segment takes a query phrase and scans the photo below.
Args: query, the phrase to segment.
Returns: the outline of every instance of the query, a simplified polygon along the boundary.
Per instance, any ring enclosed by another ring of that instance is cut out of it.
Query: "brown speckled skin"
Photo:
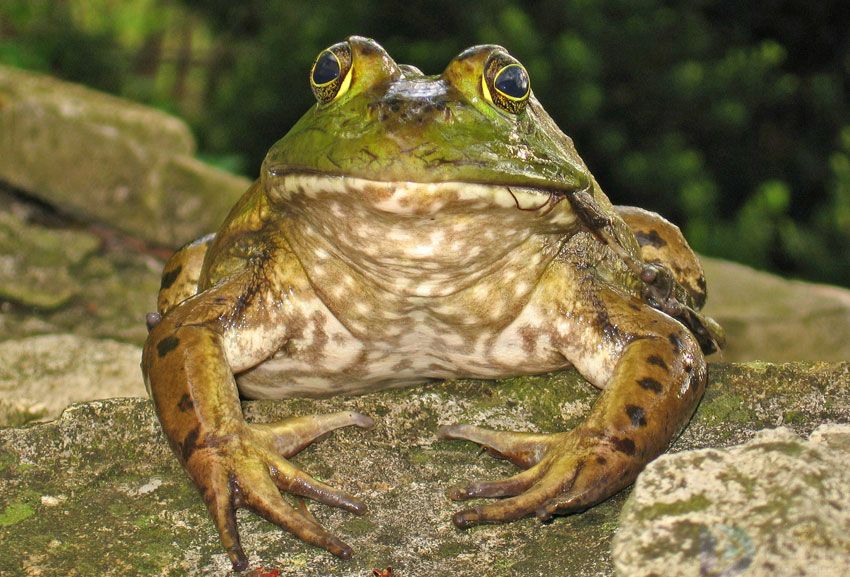
[[[365,508],[355,497],[310,478],[286,460],[318,437],[341,426],[371,427],[371,418],[355,413],[300,417],[270,425],[249,425],[243,420],[238,397],[320,396],[357,393],[452,376],[492,378],[545,372],[572,365],[603,391],[585,423],[571,431],[548,434],[497,432],[470,425],[441,426],[441,437],[472,440],[502,454],[524,470],[506,479],[461,484],[448,491],[453,499],[503,497],[456,513],[458,527],[584,510],[631,483],[646,463],[660,454],[686,424],[703,393],[707,368],[697,340],[682,324],[646,303],[641,279],[622,257],[669,268],[685,306],[699,309],[706,297],[701,267],[676,227],[648,211],[612,206],[564,136],[531,95],[525,108],[501,113],[481,97],[480,70],[497,47],[479,47],[462,53],[440,77],[423,78],[411,69],[397,67],[376,43],[351,37],[353,79],[348,95],[311,111],[269,154],[261,177],[237,204],[217,234],[183,247],[166,263],[158,305],[162,318],[153,326],[144,350],[143,371],[164,430],[178,458],[202,494],[235,568],[248,565],[236,531],[235,508],[246,506],[304,540],[347,558],[352,549],[322,528],[308,512],[290,507],[280,490],[359,513]],[[578,189],[586,192],[610,234],[604,238],[564,199]],[[509,141],[511,158],[493,165],[491,149]],[[315,148],[315,166],[307,166],[306,143]],[[423,148],[443,137],[438,148]]]

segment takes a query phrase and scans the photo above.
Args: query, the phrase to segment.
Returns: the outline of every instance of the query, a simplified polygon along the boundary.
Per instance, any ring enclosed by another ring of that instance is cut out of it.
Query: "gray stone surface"
[[[446,498],[444,491],[452,482],[505,475],[515,468],[483,454],[471,443],[438,441],[433,436],[438,425],[460,420],[502,428],[550,431],[576,426],[598,394],[572,370],[547,377],[515,379],[503,382],[461,381],[342,399],[250,402],[243,405],[250,420],[267,422],[293,415],[353,408],[374,415],[380,424],[372,431],[343,429],[295,458],[305,470],[364,498],[371,510],[362,518],[311,503],[310,509],[328,528],[345,537],[357,551],[354,559],[345,563],[297,541],[244,510],[238,516],[252,568],[276,569],[284,576],[370,576],[372,568],[392,566],[400,577],[611,576],[615,572],[609,550],[626,492],[582,514],[558,519],[546,526],[530,518],[502,526],[483,526],[461,533],[450,524],[450,514],[460,507]],[[0,430],[0,567],[1,575],[224,575],[229,568],[203,504],[167,448],[148,401],[128,399],[93,402],[72,407],[59,420],[26,428]],[[846,364],[712,365],[708,396],[674,450],[734,445],[752,437],[756,430],[787,421],[798,433],[808,433],[823,421],[850,422],[850,367]]]
[[[68,334],[36,336],[0,342],[0,426],[16,425],[34,419],[55,417],[71,403],[100,398],[143,396],[146,394],[139,367],[142,350],[137,346],[106,339],[94,339]]]
[[[612,548],[617,574],[622,577],[649,577],[667,575],[702,577],[847,577],[850,566],[850,429],[849,425],[824,425],[815,430],[807,441],[785,427],[759,432],[750,442],[727,449],[707,449],[662,456],[644,470],[624,507]]]
[[[740,264],[702,257],[708,283],[708,298],[705,312],[720,322],[727,332],[728,346],[721,358],[727,361],[761,360],[775,362],[800,361],[839,361],[850,359],[850,289],[791,280],[756,270]]]
[[[218,225],[249,182],[194,160],[194,141],[186,125],[180,120],[159,111],[57,79],[0,65],[0,179],[71,214],[89,220],[107,223],[145,239],[167,245],[176,246],[202,235]]]
[[[162,261],[144,250],[143,244],[101,227],[83,227],[78,223],[67,221],[45,207],[13,194],[0,185],[0,263],[8,263],[8,269],[0,268],[0,341],[41,334],[72,333],[83,336],[106,337],[141,345],[147,333],[144,323],[145,312],[154,310]]]
[[[9,212],[0,212],[0,299],[8,299],[22,304],[45,309],[55,309],[65,304],[82,288],[72,274],[72,268],[78,265],[96,250],[100,243],[99,239],[83,231],[63,230],[52,230],[26,223]]]

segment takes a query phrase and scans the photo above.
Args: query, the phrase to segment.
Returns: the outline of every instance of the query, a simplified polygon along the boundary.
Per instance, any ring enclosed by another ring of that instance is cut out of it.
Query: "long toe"
[[[446,492],[451,500],[463,500],[475,498],[502,497],[516,496],[525,491],[540,477],[540,473],[535,466],[512,476],[500,479],[471,482],[453,486]]]
[[[269,479],[268,482],[254,485],[246,496],[246,500],[249,507],[260,516],[286,530],[305,542],[322,548],[343,559],[351,558],[352,548],[313,520],[306,517],[291,506],[284,500],[273,483]]]
[[[366,506],[361,500],[346,492],[326,484],[297,469],[281,458],[273,457],[273,461],[270,467],[271,476],[280,490],[323,503],[330,506],[338,507],[356,514],[363,514],[366,510]]]
[[[497,431],[467,424],[455,424],[438,428],[438,437],[442,439],[459,439],[471,441],[483,446],[520,467],[527,468],[537,464],[542,458],[552,441],[552,435],[522,432]]]
[[[559,493],[557,483],[545,483],[540,483],[528,491],[517,496],[508,498],[491,503],[460,511],[453,516],[453,523],[460,528],[467,528],[474,525],[485,523],[498,523],[516,520],[533,514],[539,507]]]
[[[201,488],[207,506],[217,530],[221,541],[235,570],[242,571],[248,568],[248,560],[242,548],[238,531],[232,495],[228,478],[226,474],[219,474],[211,477],[207,485]]]
[[[344,411],[330,414],[310,415],[292,418],[276,423],[256,426],[272,433],[275,438],[275,447],[279,454],[288,458],[298,453],[311,443],[326,434],[340,428],[352,425],[367,429],[375,426],[375,421],[366,415],[353,411]]]

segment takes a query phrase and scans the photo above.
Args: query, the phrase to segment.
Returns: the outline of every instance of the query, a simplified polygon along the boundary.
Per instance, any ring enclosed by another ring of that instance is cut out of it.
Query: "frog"
[[[453,501],[474,500],[451,517],[458,529],[534,516],[542,520],[583,511],[631,485],[646,464],[666,450],[690,419],[707,385],[707,355],[724,346],[722,328],[699,312],[707,297],[704,270],[679,228],[654,212],[612,204],[575,149],[531,91],[529,71],[503,47],[481,44],[460,52],[439,75],[426,75],[412,65],[397,64],[375,40],[354,35],[319,52],[308,75],[317,102],[265,156],[259,175],[216,232],[183,246],[166,263],[142,358],[143,377],[169,445],[201,495],[235,571],[249,567],[234,515],[238,507],[249,509],[303,541],[347,560],[353,548],[320,524],[304,505],[304,499],[363,515],[367,505],[356,496],[313,477],[291,462],[295,454],[338,428],[352,426],[369,430],[376,421],[357,411],[293,416],[277,423],[247,423],[240,400],[352,395],[448,379],[492,379],[548,373],[573,367],[601,392],[583,423],[569,430],[548,432],[500,431],[469,423],[445,423],[435,432],[438,439],[472,441],[519,469],[508,477],[454,482],[445,491]]]

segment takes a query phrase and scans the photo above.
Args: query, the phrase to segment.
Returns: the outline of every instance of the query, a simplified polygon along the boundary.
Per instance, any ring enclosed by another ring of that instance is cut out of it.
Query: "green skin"
[[[440,427],[441,438],[475,441],[515,463],[523,471],[504,479],[463,483],[448,490],[452,500],[500,497],[457,512],[453,521],[459,527],[576,512],[594,505],[632,483],[645,464],[663,452],[692,415],[706,384],[706,364],[693,326],[717,327],[693,311],[705,301],[705,285],[700,264],[677,228],[654,213],[611,205],[566,137],[531,94],[514,110],[503,109],[481,82],[487,62],[513,62],[500,46],[475,46],[456,57],[441,75],[425,77],[413,67],[397,65],[376,42],[350,37],[350,81],[333,101],[315,105],[268,154],[260,177],[233,209],[219,232],[182,248],[167,263],[141,366],[163,428],[179,460],[201,492],[235,569],[248,567],[236,526],[235,509],[244,506],[306,541],[347,559],[351,548],[281,496],[282,491],[362,514],[366,507],[354,496],[315,480],[286,460],[320,436],[342,426],[372,427],[372,418],[354,412],[296,417],[276,424],[246,424],[239,398],[274,398],[361,393],[440,378],[494,378],[546,372],[573,365],[603,392],[584,423],[571,431],[546,434],[499,432],[461,423]],[[682,309],[698,320],[690,329],[674,318]],[[655,278],[667,278],[670,289],[658,294]]]

